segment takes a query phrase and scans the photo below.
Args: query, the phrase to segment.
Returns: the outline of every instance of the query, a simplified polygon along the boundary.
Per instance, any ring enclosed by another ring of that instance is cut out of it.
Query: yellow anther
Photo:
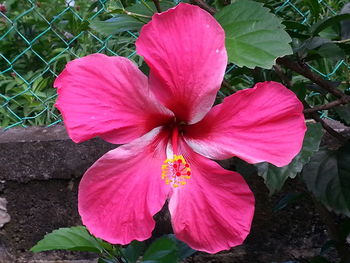
[[[182,155],[174,155],[172,159],[167,158],[161,166],[162,174],[161,176],[167,185],[169,184],[173,187],[176,188],[180,186],[186,185],[186,180],[190,179],[191,175],[191,171],[190,166]]]

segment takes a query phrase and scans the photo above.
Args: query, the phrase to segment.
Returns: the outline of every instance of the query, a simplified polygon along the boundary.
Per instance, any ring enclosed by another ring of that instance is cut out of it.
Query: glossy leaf
[[[113,17],[105,21],[94,21],[90,23],[90,27],[98,32],[106,35],[115,34],[127,31],[136,31],[140,30],[143,25],[151,20],[152,15],[157,12],[155,5],[152,1],[145,1],[141,3],[137,3],[128,7],[124,8],[120,0],[113,6],[114,10],[110,13],[117,14]],[[172,1],[161,1],[160,6],[162,11],[165,11],[176,4]]]
[[[74,226],[76,227],[64,228],[60,228],[48,234],[33,247],[31,249],[32,252],[38,252],[50,250],[60,250],[58,249],[77,251],[86,251],[100,253],[103,249],[100,241],[96,239],[87,231],[85,227],[81,226]]]
[[[329,18],[324,19],[312,26],[312,32],[314,36],[328,27],[335,25],[342,21],[350,19],[350,14],[339,14],[341,15],[336,15]]]
[[[314,49],[318,48],[323,45],[327,43],[331,43],[332,42],[331,40],[319,37],[313,37],[311,38],[306,40],[301,47],[301,49],[311,50]]]
[[[344,39],[349,39],[350,37],[350,18],[349,20],[345,20],[341,21],[341,37],[344,41]],[[350,3],[346,3],[342,8],[340,13],[343,14],[350,14]]]
[[[334,150],[322,149],[315,154],[304,168],[303,173],[303,178],[308,188],[316,197],[319,200],[329,209],[337,213],[341,213],[347,216],[350,216],[350,141],[338,150]]]
[[[108,35],[113,34],[115,34],[131,30],[131,31],[138,30],[144,25],[144,23],[131,16],[124,14],[119,14],[105,21],[94,21],[90,23],[90,27],[96,31],[102,34]]]
[[[318,54],[323,58],[336,61],[336,62],[344,58],[345,58],[345,52],[337,45],[333,43],[329,43],[322,45],[317,51]]]
[[[128,263],[136,263],[139,258],[144,250],[145,248],[145,244],[142,242],[136,241],[132,241],[124,250],[123,248],[123,253],[124,257],[128,260]]]
[[[319,16],[321,9],[320,2],[319,4],[318,0],[304,0],[305,3],[309,8],[311,12],[312,16],[313,19],[317,19]]]
[[[292,50],[289,44],[291,40],[290,36],[284,30],[285,26],[281,24],[279,19],[260,3],[248,0],[239,0],[225,7],[216,14],[215,16],[224,29],[226,34],[226,46],[229,58],[229,62],[235,63],[239,66],[245,66],[249,68],[259,67],[266,68],[270,68],[274,65],[277,58],[285,55],[292,54]]]
[[[157,10],[155,6],[153,1],[146,1],[139,3],[138,3],[126,8],[126,10],[131,12],[143,15],[150,16],[151,16],[158,11]],[[161,11],[163,12],[169,9],[170,8],[175,6],[175,2],[171,1],[161,1],[160,4]]]
[[[178,262],[179,259],[177,253],[177,247],[175,241],[174,241],[168,237],[162,237],[153,242],[148,248],[145,252],[142,263],[174,263]]]
[[[168,237],[176,243],[178,255],[180,260],[183,260],[188,257],[192,255],[197,251],[191,248],[185,243],[177,239],[174,234],[169,234]]]
[[[264,178],[264,181],[270,192],[271,195],[281,190],[285,182],[289,178],[295,178],[298,173],[302,170],[304,165],[309,161],[311,157],[319,148],[320,143],[322,135],[322,126],[318,123],[316,124],[307,124],[308,128],[305,136],[302,149],[299,154],[295,157],[289,165],[282,167],[277,167],[271,164],[267,163],[263,163],[255,164],[258,170],[258,174]]]
[[[286,26],[286,28],[290,30],[307,31],[309,30],[309,27],[304,24],[293,21],[287,20],[283,21],[282,24]]]
[[[116,1],[112,1],[110,4],[109,9],[113,10],[113,11],[109,13],[117,13],[124,10],[125,9],[122,2],[120,1],[122,0],[114,0]]]

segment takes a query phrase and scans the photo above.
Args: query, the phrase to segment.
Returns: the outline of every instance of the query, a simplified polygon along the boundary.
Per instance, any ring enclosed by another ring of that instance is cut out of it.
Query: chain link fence
[[[96,1],[80,0],[43,0],[39,1],[29,0],[7,0],[0,5],[0,128],[7,129],[15,126],[42,125],[52,125],[61,122],[61,118],[54,106],[56,91],[52,87],[53,81],[61,71],[66,63],[73,59],[97,52],[109,55],[119,55],[128,57],[136,62],[140,60],[134,50],[134,43],[137,37],[132,32],[128,32],[116,35],[100,35],[89,27],[89,21],[104,20],[110,17],[108,13],[109,7],[113,4],[113,0],[100,0]],[[312,23],[312,11],[301,1],[287,0],[281,2],[275,10],[276,14],[304,24]],[[336,79],[346,71],[348,72],[350,66],[342,59],[333,58],[317,64],[308,64],[312,69],[325,78]],[[322,12],[325,17],[330,16],[338,12],[342,6],[321,0]],[[227,71],[235,70],[235,66],[230,66]]]

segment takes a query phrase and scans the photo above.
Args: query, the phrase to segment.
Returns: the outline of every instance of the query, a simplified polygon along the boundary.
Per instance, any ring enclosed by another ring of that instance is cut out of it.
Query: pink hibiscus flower
[[[224,159],[236,156],[250,163],[267,162],[280,166],[287,165],[300,150],[306,128],[302,112],[303,106],[293,93],[277,82],[257,83],[254,88],[240,91],[226,98],[222,103],[211,108],[224,76],[227,60],[224,31],[211,15],[197,7],[187,4],[180,4],[166,12],[154,15],[151,22],[144,26],[136,43],[138,54],[142,55],[150,68],[149,80],[129,59],[121,57],[110,57],[100,54],[93,54],[70,62],[55,81],[59,96],[56,105],[61,112],[68,132],[73,141],[80,142],[98,136],[109,142],[123,145],[101,157],[83,176],[79,189],[79,211],[83,222],[92,234],[111,243],[126,244],[134,240],[144,240],[149,238],[155,225],[153,217],[168,199],[173,228],[176,236],[194,249],[214,253],[241,244],[249,232],[254,212],[254,197],[244,180],[238,173],[226,170],[210,159]]]

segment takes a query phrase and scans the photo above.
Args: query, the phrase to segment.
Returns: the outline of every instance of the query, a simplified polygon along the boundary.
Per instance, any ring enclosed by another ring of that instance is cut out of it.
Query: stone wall
[[[24,129],[20,128],[11,129],[0,134],[0,197],[7,202],[7,215],[1,210],[3,221],[11,217],[10,221],[0,228],[0,248],[2,245],[3,255],[7,254],[8,262],[15,262],[10,260],[24,258],[23,263],[34,257],[28,250],[48,232],[60,227],[80,225],[80,219],[77,213],[77,188],[80,178],[86,169],[97,159],[115,146],[98,139],[91,140],[77,145],[69,139],[63,126],[55,126],[50,128],[33,127]],[[54,259],[59,257],[68,258],[73,258],[77,255],[62,255],[65,253],[45,253],[45,258]],[[6,261],[0,256],[0,262]]]
[[[95,161],[106,152],[116,147],[99,139],[95,139],[79,144],[74,143],[68,138],[63,126],[55,126],[50,128],[33,127],[24,129],[16,128],[0,133],[0,263],[15,262],[44,262],[58,260],[84,260],[94,258],[94,256],[86,253],[50,252],[33,254],[28,250],[48,232],[61,227],[72,226],[81,224],[77,209],[77,189],[80,178],[86,169]],[[288,192],[304,189],[301,184],[287,184],[282,193],[270,198],[261,178],[254,174],[245,176],[256,197],[256,212],[251,233],[244,245],[218,255],[198,254],[193,257],[190,262],[236,262],[240,263],[259,262],[281,262],[297,258],[311,256],[319,252],[321,246],[327,239],[327,233],[316,212],[311,201],[305,200],[282,211],[274,212],[273,208],[281,196]],[[165,208],[162,215],[157,217],[158,222],[156,230],[156,236],[170,231],[168,216]],[[227,168],[232,168],[234,164],[234,159],[221,163]],[[87,262],[85,261],[69,261],[73,262]]]

